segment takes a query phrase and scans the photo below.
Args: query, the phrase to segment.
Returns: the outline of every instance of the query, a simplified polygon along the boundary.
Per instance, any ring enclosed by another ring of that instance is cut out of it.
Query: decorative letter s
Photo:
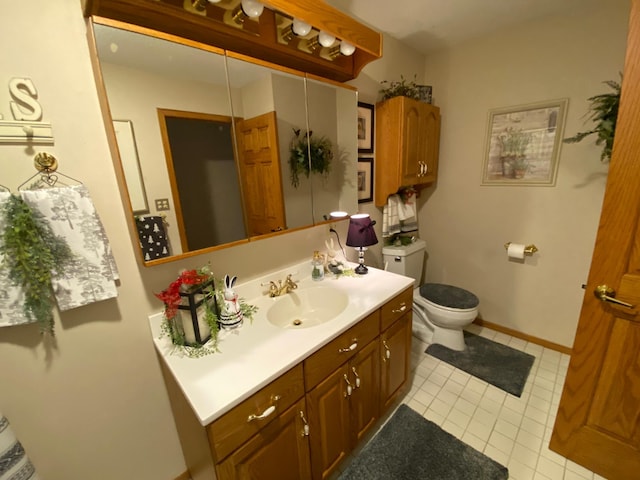
[[[9,82],[9,88],[10,94],[14,101],[10,102],[10,106],[13,116],[16,121],[40,121],[42,117],[42,109],[37,100],[37,91],[31,79],[27,78],[12,78]]]

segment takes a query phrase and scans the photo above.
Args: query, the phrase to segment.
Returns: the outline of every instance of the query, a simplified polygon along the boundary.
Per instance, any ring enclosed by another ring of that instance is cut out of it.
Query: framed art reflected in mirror
[[[357,183],[358,203],[365,203],[373,201],[373,158],[358,158]]]
[[[374,105],[368,104],[362,102],[358,102],[358,153],[373,153],[374,118]]]

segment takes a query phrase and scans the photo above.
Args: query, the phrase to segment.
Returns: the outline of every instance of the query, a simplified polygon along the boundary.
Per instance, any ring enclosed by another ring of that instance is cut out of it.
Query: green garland
[[[53,310],[56,304],[51,284],[52,272],[61,275],[66,265],[72,260],[73,254],[63,238],[55,235],[40,212],[31,210],[27,204],[19,197],[12,195],[4,207],[3,212],[6,227],[3,236],[3,243],[0,247],[0,253],[9,272],[9,278],[13,284],[21,287],[25,295],[23,310],[28,319],[39,323],[41,333],[54,335],[54,323]]]

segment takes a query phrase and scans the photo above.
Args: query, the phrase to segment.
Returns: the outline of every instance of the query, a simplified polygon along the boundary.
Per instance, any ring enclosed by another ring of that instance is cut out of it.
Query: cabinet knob
[[[405,303],[403,302],[400,307],[400,308],[392,310],[392,313],[401,313],[405,312],[407,308]]]
[[[346,391],[344,395],[344,397],[351,396],[352,392],[353,392],[353,388],[350,382],[349,381],[347,374],[344,374],[343,377],[347,385]]]
[[[359,388],[361,384],[361,380],[357,372],[355,367],[352,367],[352,371],[355,377],[356,377],[355,384],[355,388]]]
[[[300,416],[304,424],[302,434],[301,436],[309,436],[309,427],[308,423],[306,419],[303,411],[300,411]]]
[[[255,420],[262,420],[268,417],[275,412],[276,408],[275,403],[282,398],[278,395],[274,395],[271,399],[273,403],[260,414],[252,414],[247,417],[247,423]]]
[[[385,350],[383,360],[384,361],[386,362],[391,357],[391,353],[386,341],[383,341],[383,346]]]
[[[340,353],[347,353],[353,351],[358,347],[358,343],[357,339],[353,339],[352,342],[353,342],[349,347],[345,348],[341,348],[337,351]]]

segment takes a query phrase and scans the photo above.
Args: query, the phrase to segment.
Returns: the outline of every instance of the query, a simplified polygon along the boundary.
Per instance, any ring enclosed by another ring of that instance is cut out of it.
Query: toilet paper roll
[[[507,250],[508,256],[509,258],[518,259],[524,259],[525,255],[525,245],[521,244],[510,243]]]

